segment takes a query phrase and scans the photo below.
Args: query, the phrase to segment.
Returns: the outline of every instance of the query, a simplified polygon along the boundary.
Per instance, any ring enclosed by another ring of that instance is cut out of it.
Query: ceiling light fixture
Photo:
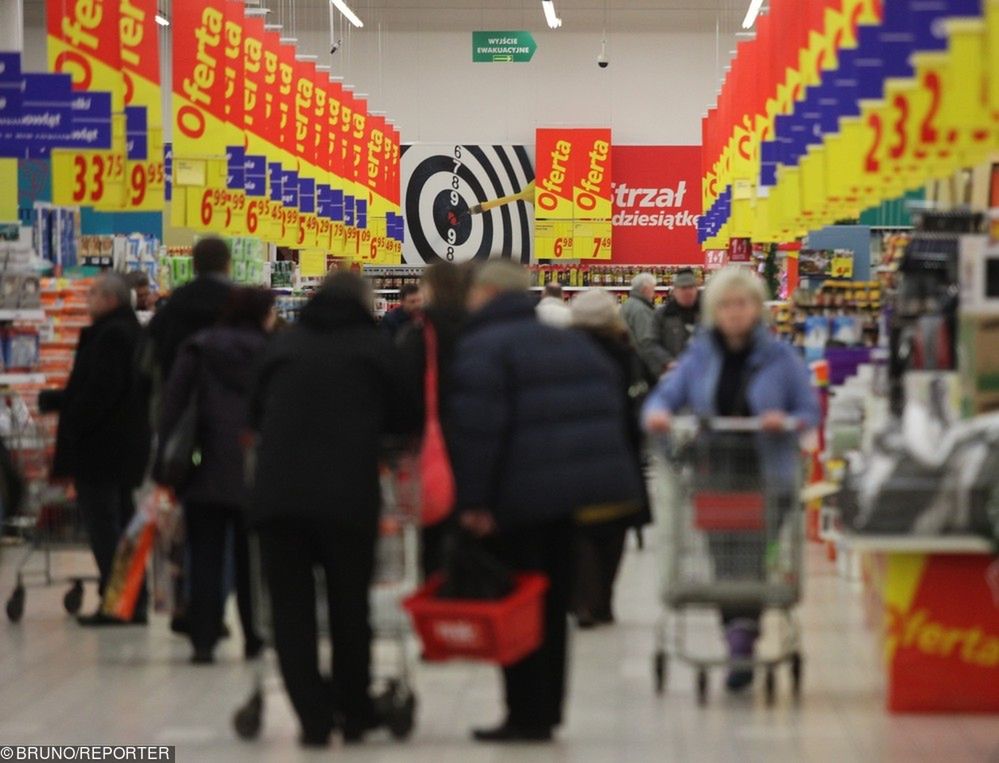
[[[562,20],[557,16],[553,0],[542,0],[542,6],[547,23],[550,29],[557,29],[562,26]]]
[[[754,25],[763,5],[764,0],[751,0],[750,4],[742,24],[743,29],[751,29]]]
[[[360,28],[364,26],[363,22],[361,20],[349,7],[344,0],[330,0],[331,4],[337,8],[344,17],[354,26]]]
[[[253,7],[251,8],[245,8],[244,10],[245,16],[250,17],[262,17],[267,15],[271,12],[269,8]]]
[[[170,21],[164,16],[158,13],[155,16],[155,22],[161,26],[166,27],[170,26]]]

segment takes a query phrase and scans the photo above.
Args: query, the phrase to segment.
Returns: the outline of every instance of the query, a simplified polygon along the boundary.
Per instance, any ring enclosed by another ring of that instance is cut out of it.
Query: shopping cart
[[[85,582],[98,582],[97,575],[57,576],[53,570],[52,557],[55,552],[66,550],[78,551],[88,548],[88,535],[82,518],[66,487],[53,484],[49,478],[55,443],[55,417],[33,413],[20,393],[8,390],[0,394],[0,431],[25,482],[26,494],[20,512],[4,518],[4,537],[26,546],[16,566],[16,584],[6,603],[6,614],[10,621],[17,622],[23,617],[27,595],[26,588],[70,584],[63,598],[64,609],[71,615],[78,613],[82,605]]]
[[[374,583],[371,595],[371,625],[376,647],[384,646],[388,649],[376,649],[373,661],[376,681],[380,686],[375,696],[376,709],[394,738],[407,739],[414,728],[417,699],[412,687],[412,676],[416,653],[408,619],[401,604],[420,584],[419,547],[419,489],[417,459],[411,452],[393,453],[385,458],[381,471],[382,504]],[[255,739],[260,735],[265,710],[268,668],[265,660],[259,659],[256,664],[253,687],[250,697],[233,715],[233,726],[241,739]],[[269,600],[260,562],[259,545],[251,538],[251,579],[254,615],[258,632],[268,645],[272,645],[273,639]],[[323,574],[316,570],[316,592],[318,607],[318,632],[326,638],[329,634],[327,603]],[[385,669],[385,661],[395,664],[391,669]]]
[[[656,627],[653,667],[656,692],[662,694],[667,684],[669,659],[677,659],[695,668],[697,696],[700,705],[707,702],[710,668],[765,670],[765,693],[768,704],[775,701],[777,667],[789,664],[793,694],[799,696],[802,677],[800,630],[794,610],[801,595],[803,544],[799,493],[801,460],[793,421],[784,432],[763,433],[756,419],[715,419],[703,421],[678,417],[658,453],[660,477],[657,488],[664,553],[663,613]],[[749,660],[706,654],[699,642],[696,652],[688,647],[688,613],[706,609],[756,609],[778,613],[778,645],[767,653]]]

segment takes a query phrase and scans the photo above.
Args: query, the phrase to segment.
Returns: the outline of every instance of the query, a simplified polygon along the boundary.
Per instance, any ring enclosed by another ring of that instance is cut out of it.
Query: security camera
[[[337,40],[331,43],[330,50],[330,55],[336,54],[340,48],[342,42],[341,40]]]
[[[607,46],[606,39],[604,39],[601,46],[601,50],[597,57],[597,65],[602,69],[606,69],[609,65],[609,61],[606,50]]]

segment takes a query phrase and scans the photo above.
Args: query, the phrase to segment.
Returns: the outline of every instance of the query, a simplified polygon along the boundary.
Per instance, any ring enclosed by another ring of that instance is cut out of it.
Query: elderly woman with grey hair
[[[671,428],[673,414],[686,410],[701,418],[726,417],[756,417],[763,432],[781,433],[792,419],[803,429],[817,426],[821,411],[806,367],[794,347],[775,339],[764,321],[766,290],[761,280],[746,267],[730,266],[718,272],[707,285],[703,318],[707,328],[695,338],[675,370],[668,374],[648,397],[643,410],[644,427],[652,434],[666,434]],[[759,631],[760,605],[722,608],[726,639],[733,659],[745,661],[752,658]],[[795,482],[797,438],[772,436],[760,448],[760,467],[766,478],[788,487]],[[736,569],[723,569],[718,544],[712,544],[717,576],[754,574],[763,561]],[[731,670],[727,684],[732,692],[744,689],[752,682],[752,671],[742,667]],[[717,468],[733,468],[720,460],[712,463]]]

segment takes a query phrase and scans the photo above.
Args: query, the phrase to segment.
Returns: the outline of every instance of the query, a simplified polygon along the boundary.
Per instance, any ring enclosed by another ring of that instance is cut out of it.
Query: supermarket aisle
[[[674,669],[666,698],[653,698],[649,670],[651,626],[656,616],[654,550],[629,552],[619,590],[619,625],[613,629],[576,635],[570,723],[555,746],[508,748],[473,747],[466,736],[470,726],[497,718],[497,682],[491,669],[461,664],[421,669],[417,679],[422,707],[417,734],[405,747],[382,739],[335,755],[344,760],[454,762],[541,760],[576,761],[942,761],[999,761],[999,718],[909,716],[890,717],[883,713],[875,642],[863,627],[859,595],[835,577],[818,553],[811,554],[807,604],[802,612],[807,656],[805,700],[798,709],[783,697],[776,709],[766,710],[760,696],[735,700],[723,696],[717,679],[709,708],[695,707],[692,675],[684,669]],[[157,617],[148,631],[130,628],[99,632],[83,630],[62,614],[59,590],[30,590],[25,620],[19,625],[0,623],[0,743],[136,743],[177,744],[179,761],[305,760],[323,757],[299,751],[289,707],[275,684],[262,740],[253,746],[235,740],[228,719],[249,688],[251,670],[237,658],[240,645],[231,641],[220,650],[220,665],[205,669],[187,665],[188,644],[168,634],[164,617]],[[11,582],[11,552],[6,548],[0,579],[4,598]],[[718,638],[712,622],[698,624],[706,643]]]

